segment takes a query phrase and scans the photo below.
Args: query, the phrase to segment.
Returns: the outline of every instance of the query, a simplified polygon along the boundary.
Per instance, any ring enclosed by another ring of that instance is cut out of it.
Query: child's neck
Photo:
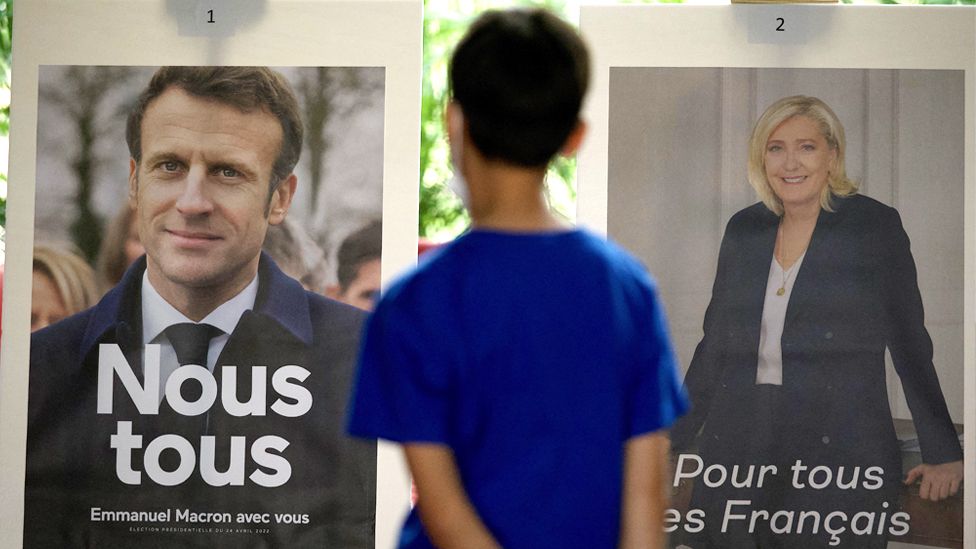
[[[543,191],[544,168],[524,168],[501,163],[488,163],[470,177],[468,184],[471,197],[470,211],[473,228],[518,232],[546,232],[556,230],[564,230],[570,226],[554,215],[550,210]]]
[[[570,227],[567,223],[547,212],[538,215],[528,216],[520,215],[516,216],[492,215],[479,220],[472,219],[472,227],[478,229],[485,229],[506,232],[519,232],[523,233],[540,232],[548,232],[565,230]]]

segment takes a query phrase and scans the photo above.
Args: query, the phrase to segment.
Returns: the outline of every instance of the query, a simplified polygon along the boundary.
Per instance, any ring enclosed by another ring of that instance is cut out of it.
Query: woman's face
[[[788,119],[779,125],[772,133],[767,141],[764,156],[766,177],[773,191],[782,202],[787,211],[798,208],[819,206],[821,193],[828,183],[828,176],[836,159],[837,151],[829,146],[818,125],[814,120],[806,116],[799,115]]]
[[[33,277],[31,307],[31,331],[33,332],[61,320],[67,316],[67,310],[60,294],[54,282],[49,276],[37,270],[33,270]]]

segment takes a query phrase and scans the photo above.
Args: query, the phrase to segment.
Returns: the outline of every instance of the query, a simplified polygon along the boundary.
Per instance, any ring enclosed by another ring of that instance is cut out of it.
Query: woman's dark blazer
[[[800,459],[808,466],[882,466],[889,481],[901,477],[901,461],[887,397],[885,377],[885,348],[889,349],[915,422],[924,463],[938,464],[963,458],[932,361],[933,345],[924,325],[923,308],[908,238],[896,210],[868,197],[833,198],[834,212],[821,211],[805,257],[796,278],[788,306],[782,339],[783,359],[782,398],[771,435],[785,464]],[[685,379],[694,409],[674,427],[671,444],[679,452],[698,438],[699,451],[705,460],[744,463],[764,456],[750,454],[753,401],[762,310],[779,219],[760,202],[735,214],[729,222],[722,242],[712,297],[705,316],[703,334]]]

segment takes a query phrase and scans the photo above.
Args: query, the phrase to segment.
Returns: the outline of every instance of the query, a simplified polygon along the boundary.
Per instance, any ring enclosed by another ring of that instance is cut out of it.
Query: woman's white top
[[[805,251],[788,270],[784,271],[774,256],[771,262],[767,283],[761,323],[756,384],[782,385],[782,374],[783,368],[781,339],[783,333],[787,308],[795,281],[805,255]],[[776,295],[781,286],[785,290],[783,295]]]

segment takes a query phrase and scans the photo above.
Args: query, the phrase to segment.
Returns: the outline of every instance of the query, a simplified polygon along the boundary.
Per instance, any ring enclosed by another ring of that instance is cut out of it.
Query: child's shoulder
[[[449,242],[429,251],[419,258],[416,266],[407,270],[396,277],[383,291],[375,311],[389,314],[402,309],[410,310],[411,306],[418,305],[428,306],[440,301],[439,297],[450,287],[452,278],[461,270],[458,259],[457,247],[462,237],[457,240]]]
[[[604,262],[613,276],[622,281],[632,281],[638,284],[656,288],[656,283],[647,266],[619,244],[609,239],[586,230],[581,230],[585,238],[585,242],[592,254],[598,258],[596,260]]]

